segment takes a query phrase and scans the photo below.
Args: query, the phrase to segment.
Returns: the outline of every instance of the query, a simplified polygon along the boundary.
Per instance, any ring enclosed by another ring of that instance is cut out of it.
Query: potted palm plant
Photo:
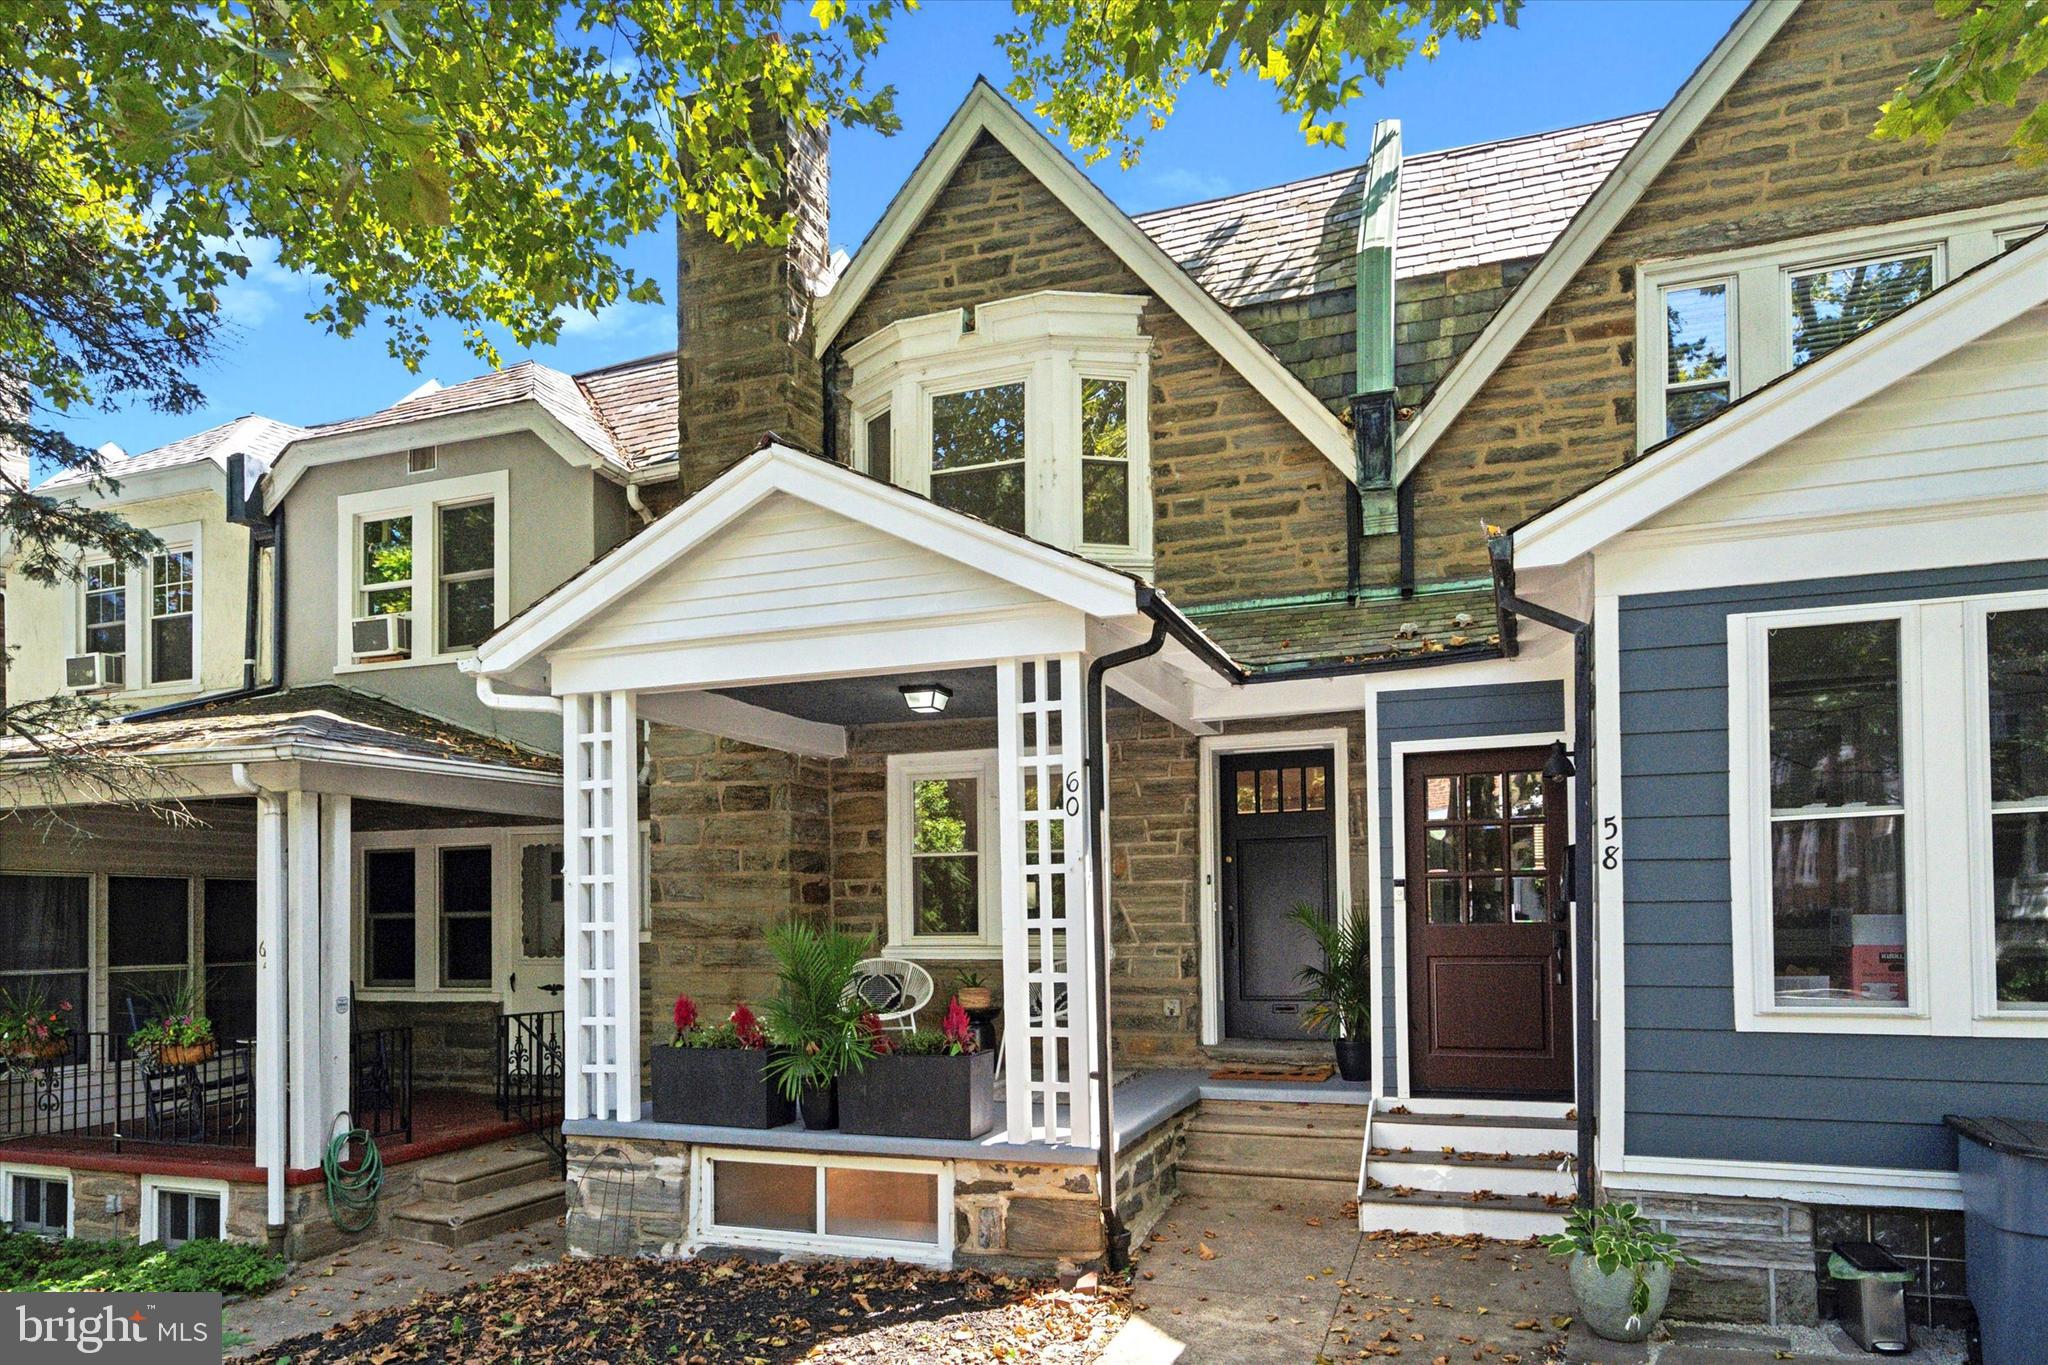
[[[766,1072],[785,1098],[795,1102],[807,1129],[828,1129],[837,1126],[837,1080],[859,1069],[875,1054],[873,1035],[863,1023],[864,1003],[851,987],[856,966],[871,952],[872,938],[829,929],[821,931],[801,921],[782,924],[769,932],[781,988],[778,997],[766,1007],[766,1034],[773,1047]]]
[[[1673,1266],[1692,1261],[1679,1250],[1676,1237],[1658,1228],[1631,1203],[1619,1201],[1574,1210],[1567,1219],[1565,1232],[1545,1240],[1551,1255],[1569,1258],[1569,1280],[1583,1320],[1596,1335],[1611,1341],[1629,1343],[1647,1340],[1659,1321],[1668,1298]]]
[[[840,1126],[844,1132],[867,1135],[967,1139],[981,1136],[993,1127],[994,1054],[981,1049],[978,1035],[957,995],[950,1001],[942,1027],[891,1037],[872,1027],[875,1056],[860,1069],[840,1077]]]
[[[35,1066],[66,1057],[71,1053],[73,1005],[68,1000],[52,1002],[41,983],[32,981],[21,990],[0,992],[0,1055],[19,1066]]]
[[[701,1022],[695,1003],[687,995],[677,997],[673,1011],[674,1035],[670,1043],[650,1049],[654,1121],[756,1129],[777,1127],[792,1122],[795,1107],[770,1081],[767,1069],[769,1054],[765,1031],[748,1004],[739,1003],[724,1023]]]
[[[1312,1000],[1305,1018],[1309,1026],[1332,1034],[1338,1070],[1345,1081],[1362,1082],[1371,1079],[1370,1058],[1371,979],[1370,966],[1371,921],[1363,909],[1355,909],[1347,916],[1334,920],[1326,919],[1317,908],[1303,903],[1294,908],[1293,917],[1314,936],[1323,962],[1303,967],[1297,977],[1308,989]]]
[[[216,1044],[213,1024],[201,1011],[199,991],[195,983],[189,978],[167,993],[152,1000],[154,1018],[128,1036],[131,1052],[161,1067],[191,1066],[206,1061],[215,1056]]]

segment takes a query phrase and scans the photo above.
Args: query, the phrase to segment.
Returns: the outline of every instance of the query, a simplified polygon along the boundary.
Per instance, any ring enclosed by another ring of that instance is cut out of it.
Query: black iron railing
[[[137,1054],[123,1034],[78,1032],[62,1054],[42,1057],[12,1056],[0,1063],[0,1140],[42,1137],[109,1143],[117,1153],[124,1144],[246,1146],[254,1142],[254,1044],[226,1041],[189,1060]]]
[[[351,1038],[350,1107],[354,1124],[378,1139],[395,1135],[410,1143],[413,1135],[413,1030],[409,1026],[353,1031]]]
[[[565,1097],[564,1046],[564,1011],[501,1015],[497,1022],[497,1102],[502,1116],[538,1127],[561,1158],[559,1128]]]

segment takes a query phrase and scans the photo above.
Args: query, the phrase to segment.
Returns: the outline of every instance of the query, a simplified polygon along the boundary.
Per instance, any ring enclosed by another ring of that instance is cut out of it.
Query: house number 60
[[[1080,797],[1081,779],[1079,773],[1069,773],[1064,780],[1065,799],[1064,804],[1064,812],[1068,818],[1078,818],[1081,813],[1081,801]]]

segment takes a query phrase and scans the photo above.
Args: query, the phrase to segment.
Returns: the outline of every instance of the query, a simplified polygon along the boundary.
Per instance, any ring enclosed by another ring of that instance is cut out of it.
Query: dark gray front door
[[[1301,968],[1319,959],[1312,935],[1292,918],[1295,907],[1306,903],[1327,919],[1335,913],[1335,836],[1330,752],[1324,749],[1225,756],[1220,767],[1224,1008],[1226,1036],[1244,1039],[1299,1039],[1312,1036],[1302,1022],[1308,1005],[1297,977]]]

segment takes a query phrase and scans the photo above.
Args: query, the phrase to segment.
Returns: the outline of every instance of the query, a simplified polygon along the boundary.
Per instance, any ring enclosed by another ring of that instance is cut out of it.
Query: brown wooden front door
[[[1569,919],[1562,889],[1567,837],[1564,784],[1543,778],[1541,747],[1408,756],[1405,767],[1405,858],[1411,1086],[1418,1093],[1565,1097],[1573,1080]]]

